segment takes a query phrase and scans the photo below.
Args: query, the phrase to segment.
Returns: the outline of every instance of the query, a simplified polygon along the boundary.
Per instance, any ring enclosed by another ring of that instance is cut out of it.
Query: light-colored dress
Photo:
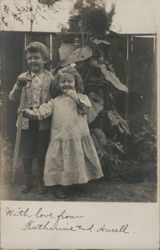
[[[34,118],[35,117],[41,120],[53,114],[52,118],[51,131],[51,136],[49,145],[48,150],[46,156],[44,172],[44,182],[46,186],[50,186],[59,184],[62,185],[69,185],[88,182],[90,180],[99,178],[103,176],[103,174],[100,162],[92,139],[89,130],[86,118],[86,115],[82,115],[77,112],[77,106],[74,100],[68,96],[62,95],[52,99],[47,103],[41,105],[39,109],[31,111],[30,118]],[[91,107],[91,103],[86,95],[78,94],[80,102],[86,107],[89,108]]]

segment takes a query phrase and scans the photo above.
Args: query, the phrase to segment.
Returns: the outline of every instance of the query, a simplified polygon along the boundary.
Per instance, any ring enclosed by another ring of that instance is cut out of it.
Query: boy
[[[51,98],[51,90],[53,86],[54,82],[54,76],[46,70],[45,71],[44,67],[48,59],[48,51],[47,47],[43,44],[35,41],[29,44],[26,49],[25,53],[28,66],[28,71],[19,75],[15,84],[12,90],[9,95],[9,100],[15,100],[22,95],[22,91],[24,91],[24,103],[23,107],[32,109],[37,108],[42,104],[49,101]],[[24,193],[28,193],[32,187],[32,161],[35,157],[38,159],[39,171],[39,193],[42,194],[46,192],[43,182],[43,174],[45,157],[46,151],[48,147],[50,131],[50,119],[47,118],[43,121],[38,122],[36,121],[32,121],[27,118],[22,117],[22,123],[21,142],[20,146],[22,154],[23,164],[24,169],[25,181],[21,191]]]

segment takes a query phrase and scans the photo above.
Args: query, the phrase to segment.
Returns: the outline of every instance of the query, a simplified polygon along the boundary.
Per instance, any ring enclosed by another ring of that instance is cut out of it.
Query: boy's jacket
[[[45,70],[44,71],[44,81],[42,86],[41,103],[41,104],[44,103],[48,102],[50,99],[54,97],[54,78],[52,74],[49,71]],[[32,83],[30,82],[28,82],[26,86],[23,87],[25,92],[25,99],[23,108],[31,108],[32,98],[33,93],[32,88]],[[16,82],[15,84],[9,95],[9,99],[13,101],[21,100],[21,95],[22,89],[18,88]],[[50,128],[50,117],[39,122],[39,130],[45,130]],[[22,129],[29,129],[29,121],[25,118],[23,118],[22,125]],[[28,70],[26,73],[26,77],[29,78],[30,76],[30,74]],[[19,121],[19,119],[18,118],[17,121],[17,125]]]

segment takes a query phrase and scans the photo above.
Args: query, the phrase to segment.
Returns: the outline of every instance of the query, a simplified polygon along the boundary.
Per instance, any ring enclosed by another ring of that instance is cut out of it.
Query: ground
[[[83,192],[77,194],[75,193],[65,201],[90,201],[111,202],[156,202],[156,185],[155,181],[147,180],[141,182],[133,183],[129,183],[120,181],[108,180],[104,178],[86,184],[83,188]],[[42,201],[40,200],[49,201],[56,201],[60,200],[54,196],[50,190],[44,195],[38,195],[38,189],[36,173],[36,167],[34,167],[34,187],[29,193],[25,194],[21,193],[21,186],[23,183],[23,173],[22,168],[17,168],[17,173],[16,180],[14,186],[11,185],[11,170],[10,166],[6,166],[5,170],[4,170],[2,175],[3,177],[1,185],[2,186],[1,193],[2,191],[1,199],[10,200],[29,200]]]

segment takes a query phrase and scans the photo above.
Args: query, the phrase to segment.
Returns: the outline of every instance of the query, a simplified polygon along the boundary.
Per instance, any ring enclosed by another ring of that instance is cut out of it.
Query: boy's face
[[[32,71],[30,72],[37,73],[35,74],[43,72],[44,66],[44,65],[46,62],[46,60],[45,60],[40,52],[29,52],[28,50],[26,57],[29,69]]]

